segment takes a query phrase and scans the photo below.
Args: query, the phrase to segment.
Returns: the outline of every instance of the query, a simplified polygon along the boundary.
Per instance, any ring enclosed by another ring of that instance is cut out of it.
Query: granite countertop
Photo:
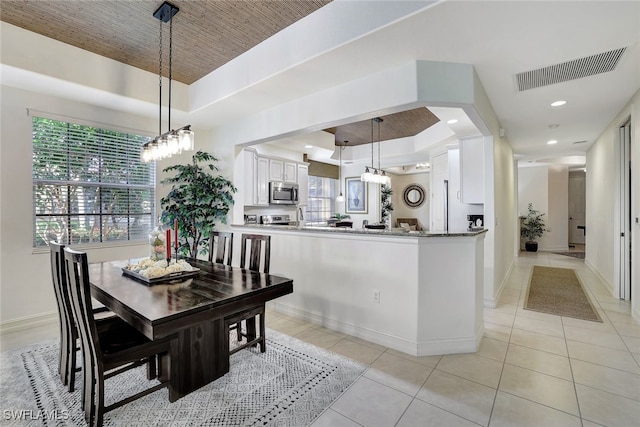
[[[474,236],[487,232],[485,228],[468,231],[462,231],[448,232],[440,231],[436,232],[426,231],[407,231],[399,229],[383,230],[361,229],[342,227],[315,226],[277,225],[249,224],[232,224],[231,227],[239,227],[288,231],[305,232],[316,232],[337,233],[367,235],[392,236],[407,237],[445,237],[468,236]]]

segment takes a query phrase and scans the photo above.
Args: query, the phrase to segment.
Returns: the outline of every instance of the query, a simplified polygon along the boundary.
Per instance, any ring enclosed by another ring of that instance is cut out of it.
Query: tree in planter
[[[535,240],[539,238],[547,231],[543,217],[545,214],[537,210],[533,209],[532,203],[528,203],[528,211],[527,215],[520,216],[521,230],[521,236],[525,238],[525,250],[532,252],[536,252],[538,247],[538,242]]]
[[[381,185],[381,210],[380,215],[381,219],[381,223],[385,224],[390,217],[391,213],[394,209],[391,199],[391,196],[393,193],[391,186]]]
[[[171,184],[172,188],[168,194],[160,200],[163,209],[161,220],[167,226],[171,227],[177,218],[179,233],[179,253],[194,258],[199,254],[207,254],[210,232],[214,230],[216,221],[226,223],[228,213],[234,202],[233,195],[237,190],[230,181],[220,175],[214,175],[220,169],[213,163],[219,160],[209,153],[198,151],[192,157],[192,163],[184,165],[173,165],[166,168],[162,172],[175,172],[176,176],[164,178],[160,184]],[[200,163],[209,163],[204,166]]]

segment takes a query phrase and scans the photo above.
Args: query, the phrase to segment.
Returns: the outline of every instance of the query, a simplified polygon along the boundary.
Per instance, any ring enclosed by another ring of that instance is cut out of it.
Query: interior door
[[[617,151],[620,175],[619,177],[617,197],[618,203],[618,217],[616,223],[619,240],[614,252],[614,266],[615,270],[614,274],[617,278],[618,288],[618,294],[620,299],[627,300],[631,299],[631,194],[631,165],[630,161],[631,157],[631,126],[630,121],[619,128],[619,142]]]
[[[585,183],[586,179],[584,172],[571,172],[569,175],[569,188],[568,192],[569,204],[568,208],[569,214],[569,244],[585,244],[585,215],[586,205],[585,198],[586,190]]]

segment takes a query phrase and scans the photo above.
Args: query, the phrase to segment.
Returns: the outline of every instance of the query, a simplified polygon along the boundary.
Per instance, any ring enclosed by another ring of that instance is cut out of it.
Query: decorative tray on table
[[[138,264],[132,265],[128,265],[122,268],[123,274],[139,281],[148,286],[164,283],[176,283],[198,275],[201,269],[193,267],[184,260],[177,261],[173,260],[169,265],[166,260],[154,261],[147,258],[142,260]]]

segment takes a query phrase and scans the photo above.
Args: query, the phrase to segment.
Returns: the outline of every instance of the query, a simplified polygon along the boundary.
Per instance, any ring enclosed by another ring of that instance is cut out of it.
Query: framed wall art
[[[367,192],[368,188],[366,182],[362,182],[359,177],[345,177],[346,199],[346,213],[361,214],[365,214],[368,212],[367,199]]]

